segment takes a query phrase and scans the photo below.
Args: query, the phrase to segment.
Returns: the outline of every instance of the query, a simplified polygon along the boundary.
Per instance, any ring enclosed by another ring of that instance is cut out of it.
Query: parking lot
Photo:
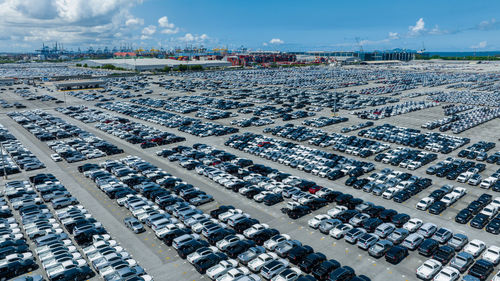
[[[336,239],[309,227],[308,221],[318,214],[324,214],[338,204],[331,203],[295,220],[280,211],[292,200],[287,199],[272,206],[267,206],[224,187],[210,179],[156,154],[160,149],[171,149],[180,145],[188,147],[201,143],[293,176],[312,181],[318,186],[350,194],[366,202],[370,202],[448,229],[468,236],[469,240],[478,239],[485,242],[486,246],[499,245],[497,234],[455,222],[455,216],[483,193],[498,197],[500,193],[493,190],[426,173],[429,167],[450,157],[460,159],[459,152],[467,147],[480,141],[498,143],[499,122],[495,111],[485,111],[494,116],[491,120],[480,115],[476,125],[455,134],[451,131],[430,130],[422,127],[426,123],[445,118],[444,102],[437,104],[426,95],[416,95],[412,98],[393,94],[401,91],[405,94],[434,91],[453,91],[436,79],[436,85],[422,84],[412,87],[395,86],[385,90],[372,80],[371,71],[352,70],[342,74],[362,82],[347,88],[340,88],[333,76],[326,79],[321,87],[306,83],[302,86],[315,94],[293,92],[286,89],[302,85],[296,80],[262,79],[266,74],[256,74],[255,82],[249,78],[227,82],[232,89],[227,95],[202,98],[204,94],[225,84],[209,84],[216,73],[176,75],[172,77],[155,76],[147,77],[140,105],[126,97],[115,96],[115,100],[110,103],[94,100],[84,101],[88,108],[102,111],[115,119],[113,125],[118,129],[120,117],[129,120],[135,129],[147,132],[141,141],[165,132],[182,139],[153,146],[139,145],[104,129],[104,124],[90,112],[84,119],[66,115],[56,108],[82,105],[82,98],[52,91],[50,95],[67,102],[63,104],[51,101],[27,100],[8,89],[1,92],[2,98],[8,102],[22,102],[27,109],[5,108],[0,113],[0,122],[25,148],[33,153],[46,167],[35,171],[23,171],[9,176],[9,180],[23,180],[40,173],[52,173],[83,206],[100,221],[110,235],[156,280],[201,280],[209,277],[199,273],[171,247],[158,238],[153,230],[147,226],[144,233],[135,234],[122,223],[131,213],[96,187],[95,183],[77,170],[78,166],[88,163],[101,163],[107,160],[118,160],[130,155],[136,156],[214,197],[214,201],[198,206],[205,214],[223,205],[232,205],[260,221],[326,255],[326,259],[335,259],[343,266],[353,267],[357,275],[366,275],[372,280],[416,280],[415,270],[428,259],[414,250],[398,264],[390,264],[383,258],[369,257],[368,252],[342,239]],[[432,179],[432,185],[414,194],[400,204],[374,194],[346,185],[349,175],[330,179],[289,165],[223,144],[233,136],[246,133],[258,134],[271,144],[262,149],[270,152],[278,142],[301,145],[311,151],[336,154],[355,161],[374,164],[375,170],[355,176],[362,179],[388,168],[418,177]],[[13,111],[41,109],[48,114],[74,125],[80,130],[122,150],[123,153],[87,157],[79,162],[64,161],[56,162],[50,157],[54,152],[47,141],[40,140],[7,115]],[[416,209],[417,203],[446,184],[465,188],[467,192],[437,215]],[[375,136],[385,124],[420,131],[424,148]],[[437,154],[436,159],[410,168],[386,161],[375,161],[378,154],[387,153],[386,157],[416,157],[411,161],[418,161],[422,151]],[[303,128],[295,135],[278,135],[264,129],[289,124]],[[320,92],[344,91],[343,99],[336,104],[321,104]],[[309,142],[319,135],[328,135],[343,145],[353,146],[349,151],[332,143],[323,145]],[[474,159],[474,162],[486,164],[484,170],[476,172],[485,179],[497,171],[499,165]],[[450,95],[440,94],[440,101],[451,100],[477,106],[482,102],[463,98],[459,100]],[[241,125],[243,118],[249,120],[255,116],[271,119],[274,123]],[[466,74],[458,73],[442,75],[454,85],[466,79]],[[267,111],[243,110],[256,106],[270,105],[290,111],[284,113],[268,107]],[[424,137],[430,132],[438,132],[453,139],[450,143],[435,136],[431,139]],[[253,96],[247,91],[240,91],[258,82],[260,94]],[[380,109],[388,99],[396,99],[399,107]],[[168,96],[168,103],[153,106],[144,102],[150,99],[165,100]],[[364,100],[355,106],[351,101],[357,98],[349,95],[360,95]],[[374,126],[357,126],[370,118]],[[384,77],[389,80],[400,74],[387,72]],[[426,149],[430,142],[444,146]],[[235,96],[242,98],[239,103],[229,102]],[[373,149],[372,153],[360,154],[361,149]],[[488,280],[499,271],[496,265]],[[184,82],[160,83],[168,79]],[[286,94],[295,97],[294,101],[286,100]],[[219,118],[221,112],[235,113]],[[46,274],[39,269],[29,274]],[[305,97],[317,97],[306,104]],[[486,153],[491,156],[498,149],[494,148]],[[491,99],[486,88],[485,101]],[[373,135],[358,133],[373,130]],[[283,74],[288,77],[296,75],[292,72]],[[321,118],[305,123],[304,119]],[[116,89],[120,82],[114,82],[112,88]],[[336,105],[338,110],[334,116],[333,109]],[[476,109],[468,106],[465,112]],[[477,118],[472,114],[463,118]],[[119,130],[130,130],[121,125]],[[465,83],[474,84],[474,78]],[[47,89],[38,89],[39,95]],[[282,107],[283,101],[291,106]],[[320,106],[319,112],[312,108]],[[340,121],[338,117],[349,118]],[[461,142],[466,138],[470,143]],[[446,145],[454,147],[446,150]],[[111,95],[104,91],[103,96]]]

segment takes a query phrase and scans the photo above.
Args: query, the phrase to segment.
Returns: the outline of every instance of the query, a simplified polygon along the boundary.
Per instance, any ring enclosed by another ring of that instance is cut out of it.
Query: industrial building
[[[55,87],[59,90],[72,90],[89,89],[100,88],[104,87],[106,82],[101,80],[80,80],[76,81],[67,81],[56,83],[55,82]]]
[[[93,60],[89,60],[81,62],[82,64],[86,64],[91,67],[107,65],[114,65],[114,66],[130,70],[139,71],[147,71],[164,69],[166,67],[176,68],[180,65],[184,65],[189,66],[199,65],[206,69],[206,68],[225,67],[231,66],[231,63],[227,61],[217,60],[204,60],[188,61],[184,61],[169,59],[145,58],[140,58],[136,59],[130,58],[126,58],[122,59],[115,59]]]

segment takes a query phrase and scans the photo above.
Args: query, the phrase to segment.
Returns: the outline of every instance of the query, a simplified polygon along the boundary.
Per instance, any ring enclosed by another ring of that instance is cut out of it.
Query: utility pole
[[[3,168],[4,178],[6,180],[8,179],[6,170],[5,159],[3,144],[0,141],[0,151],[2,155],[2,164]]]

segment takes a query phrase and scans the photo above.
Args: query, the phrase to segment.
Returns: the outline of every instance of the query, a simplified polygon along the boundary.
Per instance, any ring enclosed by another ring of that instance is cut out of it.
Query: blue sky
[[[236,48],[242,46],[256,50],[359,50],[361,44],[364,50],[402,48],[418,50],[424,45],[428,51],[477,51],[500,50],[500,1],[466,1],[462,0],[420,1],[343,1],[311,0],[307,1],[287,0],[256,0],[250,1],[228,0],[50,0],[0,0],[0,51],[32,50],[43,43],[63,42],[67,48],[78,46],[118,46],[122,44],[131,44],[135,47],[183,47],[187,45]]]

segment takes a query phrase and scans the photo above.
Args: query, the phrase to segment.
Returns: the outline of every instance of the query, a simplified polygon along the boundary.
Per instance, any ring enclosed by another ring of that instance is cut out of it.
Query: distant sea
[[[436,55],[437,55],[445,57],[447,56],[452,57],[457,57],[476,56],[491,56],[500,55],[500,51],[485,51],[479,52],[480,51],[476,52],[427,52],[431,55],[429,56]]]

